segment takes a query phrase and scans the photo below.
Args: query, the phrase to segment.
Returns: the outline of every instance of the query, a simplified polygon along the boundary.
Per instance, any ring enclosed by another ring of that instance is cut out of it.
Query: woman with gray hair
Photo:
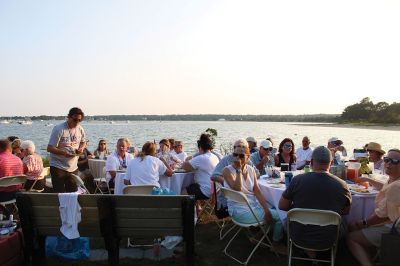
[[[24,189],[28,190],[32,189],[42,190],[45,185],[45,179],[37,180],[40,176],[43,170],[43,162],[41,156],[35,153],[35,147],[34,143],[30,140],[26,140],[21,142],[20,148],[21,150],[23,165],[23,172],[27,177],[27,181],[25,182]],[[34,187],[31,186],[35,183]]]

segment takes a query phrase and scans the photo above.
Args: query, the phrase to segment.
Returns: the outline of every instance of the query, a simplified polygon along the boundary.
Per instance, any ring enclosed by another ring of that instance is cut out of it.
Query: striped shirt
[[[14,155],[10,152],[9,151],[5,151],[5,152],[0,153],[0,178],[7,176],[23,175],[23,164],[20,158]],[[18,190],[22,188],[22,187],[21,183],[20,185],[16,185],[7,187],[0,187],[0,192],[13,192]]]

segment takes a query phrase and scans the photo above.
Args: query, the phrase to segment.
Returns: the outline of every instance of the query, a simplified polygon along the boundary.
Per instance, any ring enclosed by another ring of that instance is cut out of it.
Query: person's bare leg
[[[348,236],[347,240],[347,244],[349,249],[353,255],[361,265],[366,266],[373,266],[373,262],[369,254],[369,249],[374,246],[369,242],[361,231],[362,230],[358,230],[358,231],[351,232]]]

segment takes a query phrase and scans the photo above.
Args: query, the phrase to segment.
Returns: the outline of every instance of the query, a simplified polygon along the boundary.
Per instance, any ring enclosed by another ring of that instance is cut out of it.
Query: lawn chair
[[[72,174],[71,175],[74,179],[76,183],[78,188],[78,192],[82,192],[80,193],[78,194],[90,194],[89,190],[86,187],[83,181],[78,175]]]
[[[106,175],[105,166],[106,162],[105,160],[93,159],[89,159],[88,162],[89,168],[94,179],[94,180],[96,187],[94,194],[95,194],[99,191],[102,194],[104,194],[101,185],[105,183],[107,188],[107,193],[110,194],[110,191],[108,183],[106,180]]]
[[[0,187],[7,187],[16,185],[20,184],[24,185],[24,184],[26,181],[26,175],[20,175],[18,176],[8,176],[0,178]],[[10,211],[10,213],[14,214],[18,213],[18,209],[16,204],[16,200],[14,197],[13,199],[6,201],[4,201],[0,202],[0,204],[4,206],[5,209],[6,207],[6,205],[12,205],[13,207],[13,211]]]
[[[296,208],[291,210],[287,213],[287,224],[288,246],[288,265],[291,266],[292,259],[305,260],[320,262],[330,262],[332,266],[334,266],[337,247],[337,245],[341,220],[341,216],[337,213],[332,211],[325,210],[309,209]],[[332,246],[323,249],[319,248],[315,248],[305,247],[297,242],[293,237],[290,230],[290,223],[295,222],[305,225],[327,226],[332,225],[337,227],[336,233],[332,242]],[[293,245],[301,249],[311,251],[324,251],[331,250],[331,259],[329,260],[316,259],[316,258],[297,257],[293,256]]]
[[[44,191],[45,184],[44,187],[41,189],[36,189],[34,188],[37,182],[44,179],[48,176],[50,175],[50,167],[47,167],[43,168],[41,175],[37,178],[29,189],[28,192],[39,192],[39,193]]]
[[[220,183],[214,182],[213,183],[213,189],[212,194],[214,198],[214,211],[216,218],[215,222],[220,229],[219,232],[219,240],[223,240],[236,226],[232,221],[229,215],[228,211],[227,206],[222,206],[222,205],[218,203],[218,193],[219,193],[222,186]]]
[[[222,187],[221,191],[226,198],[242,204],[246,205],[249,209],[256,221],[255,223],[251,224],[244,224],[237,221],[231,216],[232,220],[239,228],[232,238],[229,241],[224,250],[224,253],[229,257],[243,265],[247,265],[252,256],[256,250],[261,244],[271,248],[272,244],[267,234],[270,230],[270,226],[265,226],[264,221],[260,221],[255,214],[247,199],[246,195],[244,193],[230,189]],[[251,238],[257,242],[257,243],[245,261],[241,261],[228,253],[228,249],[230,245],[243,228],[248,229],[250,227],[259,227],[263,235],[260,239]],[[267,243],[264,242],[266,239]],[[276,252],[274,253],[278,256]]]
[[[127,185],[129,186],[125,186],[123,190],[123,194],[144,195],[151,195],[153,188],[157,186],[151,185]]]
[[[124,187],[123,192],[124,195],[128,194],[135,195],[151,195],[153,188],[157,186],[151,185],[129,185]],[[145,245],[138,245],[132,244],[132,243],[129,237],[128,236],[127,243],[127,247],[148,247],[153,246],[153,244]]]

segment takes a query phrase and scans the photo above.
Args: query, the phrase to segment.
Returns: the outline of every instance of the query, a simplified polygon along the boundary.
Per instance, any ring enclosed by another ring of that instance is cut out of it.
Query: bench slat
[[[186,196],[156,196],[124,195],[79,195],[78,200],[81,206],[90,207],[97,207],[97,199],[101,197],[110,197],[116,204],[120,208],[167,208],[180,207],[182,198]],[[59,206],[58,195],[53,193],[27,193],[31,199],[33,206]],[[149,198],[154,198],[150,200]]]
[[[139,228],[135,229],[131,228],[119,228],[116,233],[121,237],[146,237],[150,236],[154,237],[175,235],[179,236],[183,234],[183,230],[178,228],[167,228],[163,229],[145,228]],[[37,232],[38,230],[39,235],[50,236],[62,236],[62,234],[59,227],[37,227]],[[79,233],[80,231],[80,236],[97,237],[101,237],[100,229],[96,228],[85,228],[84,230],[80,228]]]
[[[156,217],[162,219],[175,218],[182,219],[182,213],[181,209],[177,208],[170,208],[166,209],[156,208],[145,209],[141,208],[130,208],[132,209],[124,208],[116,208],[116,213],[118,218],[151,218]],[[34,206],[33,209],[35,216],[40,217],[50,217],[59,216],[59,210],[58,206]],[[85,207],[81,209],[82,220],[89,219],[98,219],[98,212],[97,207]]]

